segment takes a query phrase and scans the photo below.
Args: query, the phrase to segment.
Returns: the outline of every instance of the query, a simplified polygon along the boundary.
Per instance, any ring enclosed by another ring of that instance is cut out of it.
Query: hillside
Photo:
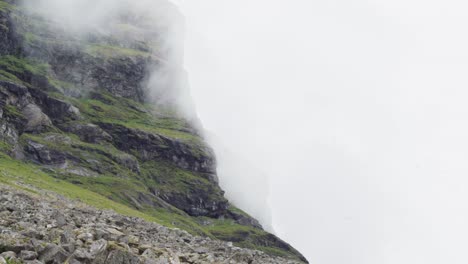
[[[160,103],[159,96],[148,89],[150,71],[163,70],[170,76],[179,76],[183,70],[170,65],[170,51],[161,46],[161,34],[148,27],[141,18],[130,14],[120,14],[110,20],[112,30],[104,32],[97,30],[78,36],[54,21],[25,9],[13,0],[0,1],[0,183],[40,195],[43,190],[83,202],[98,209],[110,209],[124,215],[137,217],[169,227],[185,230],[193,235],[233,242],[236,246],[260,250],[268,254],[305,261],[304,257],[288,244],[275,236],[264,231],[257,221],[230,203],[219,186],[216,171],[216,160],[211,149],[204,140],[198,122],[183,116],[172,103]],[[170,82],[164,82],[162,89],[173,89]]]

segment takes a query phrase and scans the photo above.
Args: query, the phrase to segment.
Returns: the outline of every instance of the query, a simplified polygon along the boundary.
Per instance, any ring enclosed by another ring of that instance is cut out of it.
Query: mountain
[[[18,196],[31,195],[38,196],[45,201],[51,195],[80,201],[94,208],[95,214],[110,218],[118,216],[105,213],[107,209],[114,210],[117,214],[136,217],[168,227],[184,230],[194,236],[233,242],[235,246],[259,250],[268,254],[304,262],[308,262],[299,252],[282,240],[264,230],[258,221],[230,203],[219,186],[216,171],[216,161],[213,151],[204,139],[201,126],[186,96],[186,79],[180,56],[175,56],[178,45],[166,39],[172,27],[163,23],[154,28],[147,20],[155,18],[131,9],[124,9],[109,13],[101,27],[94,28],[89,23],[86,30],[77,29],[61,20],[51,18],[27,4],[21,6],[16,0],[0,0],[0,184]],[[11,249],[11,239],[0,236],[0,252]],[[54,250],[66,252],[59,239],[47,241]],[[1,214],[15,211],[3,205]],[[121,259],[109,263],[136,263]],[[35,223],[43,221],[45,216],[38,214]],[[0,229],[8,229],[5,222],[0,222]],[[32,248],[40,253],[44,250],[40,246]],[[66,231],[59,228],[53,230],[54,234]],[[9,188],[27,192],[20,195]],[[252,263],[252,259],[237,261],[241,263]],[[186,261],[181,258],[182,263],[208,263]],[[181,239],[171,243],[189,243]],[[131,250],[124,254],[139,255]],[[83,19],[92,14],[79,14]],[[4,197],[1,201],[15,202]],[[59,263],[57,259],[45,263]]]

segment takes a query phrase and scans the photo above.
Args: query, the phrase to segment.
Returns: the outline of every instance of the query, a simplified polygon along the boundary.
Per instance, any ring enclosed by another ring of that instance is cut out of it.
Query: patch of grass
[[[23,119],[24,117],[22,113],[16,106],[12,105],[6,105],[3,107],[4,115],[9,118],[19,119]]]
[[[42,189],[52,191],[65,196],[71,199],[79,200],[92,206],[102,209],[111,209],[124,215],[140,217],[149,221],[153,221],[158,222],[158,219],[147,215],[139,211],[135,210],[106,198],[103,196],[91,191],[70,183],[50,176],[42,171],[38,166],[17,161],[2,153],[0,153],[0,165],[1,169],[0,174],[0,179],[2,183],[7,184],[14,187],[18,187],[20,182]]]
[[[27,144],[27,141],[32,141],[47,146],[48,149],[63,153],[63,155],[73,156],[74,163],[78,163],[78,166],[83,167],[92,171],[106,171],[100,175],[110,175],[114,177],[127,178],[133,177],[134,173],[127,168],[120,164],[118,162],[125,153],[118,150],[113,145],[103,145],[86,143],[79,140],[77,136],[73,134],[61,133],[54,133],[32,134],[26,134],[21,135],[20,140],[23,145]],[[54,136],[65,136],[69,137],[71,141],[70,143],[49,141],[45,139],[48,136]]]
[[[95,57],[137,57],[135,56],[146,57],[151,56],[151,53],[145,52],[143,51],[126,48],[116,46],[104,45],[90,45],[86,47],[85,52]]]
[[[37,75],[41,75],[45,76],[49,68],[49,65],[35,61],[30,60],[23,58],[17,57],[10,55],[0,57],[0,70],[16,75],[20,74],[21,75],[25,73],[29,73]]]
[[[20,80],[13,74],[3,70],[0,70],[0,80],[4,81],[8,81],[11,82],[18,83],[22,84],[23,82]]]
[[[193,172],[181,169],[173,165],[163,161],[158,161],[154,160],[140,164],[141,170],[141,175],[146,185],[154,185],[165,192],[179,193],[182,195],[189,193],[195,188],[202,191],[207,196],[205,197],[214,200],[220,200],[223,196],[220,188],[215,184],[211,182],[202,176]]]
[[[193,134],[192,130],[187,122],[179,118],[175,118],[168,115],[155,113],[162,109],[155,109],[154,106],[141,104],[129,99],[115,97],[107,93],[99,93],[97,99],[87,98],[72,101],[78,107],[82,113],[88,117],[91,121],[96,122],[118,124],[130,128],[162,135],[171,138],[180,140],[199,148],[203,146],[202,139],[198,136]]]
[[[0,12],[5,12],[10,11],[14,9],[14,6],[6,2],[2,1],[0,1]]]
[[[128,189],[133,188],[128,182],[122,181],[120,185],[116,183],[116,179],[107,177],[101,178],[88,178],[80,177],[81,184],[73,184],[62,178],[54,177],[49,174],[42,171],[40,167],[33,164],[24,163],[13,159],[5,154],[0,153],[0,183],[24,190],[30,191],[30,188],[23,188],[24,184],[33,186],[37,188],[54,192],[72,199],[81,201],[89,205],[102,209],[110,209],[124,215],[143,218],[148,221],[153,221],[168,227],[175,227],[183,229],[193,234],[211,236],[202,229],[188,216],[169,212],[165,209],[159,208],[143,208],[139,210],[134,209],[120,201],[112,200],[116,197],[110,191],[116,188],[124,189],[125,187]],[[96,193],[96,191],[102,192],[103,194]],[[106,198],[107,193],[110,197]]]

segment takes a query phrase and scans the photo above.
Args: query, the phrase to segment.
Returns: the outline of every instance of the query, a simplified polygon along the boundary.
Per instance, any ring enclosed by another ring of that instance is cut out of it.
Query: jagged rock
[[[30,140],[24,148],[27,157],[32,160],[42,164],[54,166],[54,167],[65,168],[67,165],[67,154],[51,149],[44,145]]]
[[[106,260],[106,263],[113,264],[121,263],[132,264],[139,264],[141,263],[138,257],[128,252],[120,250],[114,250],[109,253],[109,254]]]
[[[96,144],[104,142],[110,142],[112,141],[112,137],[98,126],[93,124],[87,124],[73,123],[71,124],[62,126],[65,131],[73,133],[79,136],[79,138],[83,141],[90,143],[94,143]]]
[[[28,251],[24,250],[20,252],[19,257],[20,259],[25,260],[35,260],[38,256],[38,254],[34,251]]]
[[[215,160],[211,149],[207,147],[189,145],[180,141],[176,140],[160,135],[145,132],[140,130],[128,128],[124,126],[115,124],[99,123],[98,125],[110,134],[114,138],[114,142],[118,148],[124,151],[135,153],[140,160],[147,161],[157,159],[163,159],[174,164],[179,167],[197,172],[212,174],[216,172],[215,165]]]
[[[47,264],[61,264],[65,262],[69,255],[63,248],[54,244],[48,244],[42,252],[40,253],[39,260]]]
[[[64,135],[56,134],[51,134],[53,135],[48,135],[43,139],[45,140],[52,143],[56,144],[65,145],[71,145],[72,143],[72,141],[70,137]]]
[[[48,116],[42,112],[42,111],[37,105],[33,104],[29,104],[23,108],[22,111],[23,114],[27,120],[28,121],[26,125],[25,130],[27,132],[36,132],[36,133],[45,131],[49,129],[52,125],[52,123]]]
[[[95,241],[91,244],[89,252],[90,254],[93,258],[102,253],[107,249],[107,241],[103,239],[102,239]]]
[[[18,143],[18,133],[14,127],[15,126],[13,126],[7,122],[3,121],[5,120],[0,120],[0,141],[6,142],[12,145],[14,145]]]

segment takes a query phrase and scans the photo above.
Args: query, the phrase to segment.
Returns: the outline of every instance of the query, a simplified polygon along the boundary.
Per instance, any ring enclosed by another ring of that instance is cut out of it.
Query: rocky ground
[[[72,264],[85,263],[143,263],[147,264],[180,263],[294,263],[298,262],[269,256],[263,252],[235,247],[231,242],[219,241],[204,237],[197,237],[178,229],[170,229],[155,223],[151,223],[138,218],[126,217],[111,211],[102,211],[49,192],[38,191],[34,193],[23,191],[0,185],[0,263],[68,263]]]

